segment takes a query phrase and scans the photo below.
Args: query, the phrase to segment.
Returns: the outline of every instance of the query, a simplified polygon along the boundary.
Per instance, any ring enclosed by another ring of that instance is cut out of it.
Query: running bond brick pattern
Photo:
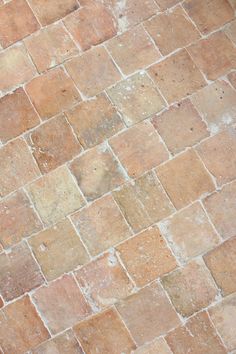
[[[0,0],[0,354],[236,354],[236,0]]]

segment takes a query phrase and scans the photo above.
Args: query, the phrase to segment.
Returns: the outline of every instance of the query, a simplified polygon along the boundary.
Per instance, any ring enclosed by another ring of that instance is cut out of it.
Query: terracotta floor
[[[0,0],[0,288],[0,354],[129,354],[236,354],[236,35],[236,0]]]

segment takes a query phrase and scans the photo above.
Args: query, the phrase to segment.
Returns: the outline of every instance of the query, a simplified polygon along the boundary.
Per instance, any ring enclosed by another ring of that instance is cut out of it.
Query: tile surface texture
[[[236,0],[0,0],[0,354],[236,354],[236,67]]]

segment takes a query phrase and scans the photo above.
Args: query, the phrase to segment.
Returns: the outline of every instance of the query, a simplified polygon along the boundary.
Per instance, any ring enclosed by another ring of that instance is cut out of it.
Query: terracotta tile
[[[225,242],[204,256],[204,259],[214,278],[218,286],[221,289],[224,296],[232,293],[236,291],[236,239],[235,237]]]
[[[83,245],[70,222],[66,219],[65,219],[52,227],[39,233],[31,238],[30,237],[29,243],[40,266],[47,280],[52,280],[62,275],[87,262],[89,258]]]
[[[187,17],[184,11],[181,7],[177,7],[172,10],[174,11],[164,13],[157,16],[153,17],[144,24],[145,27],[153,39],[163,55],[166,55],[179,48],[185,47],[186,46],[200,38],[200,36],[198,32],[192,23]]]
[[[231,72],[228,76],[228,78],[232,86],[236,89],[236,71]]]
[[[9,353],[17,353],[22,354],[34,347],[38,345],[49,338],[49,335],[42,321],[39,317],[37,313],[28,296],[26,296],[10,304],[3,309],[0,314],[0,336],[1,348],[4,352]]]
[[[160,58],[160,54],[152,42],[142,26],[140,25],[110,40],[106,45],[113,58],[118,65],[121,69],[123,73],[127,75],[149,65],[156,61]]]
[[[57,23],[42,29],[42,30],[29,37],[25,41],[25,45],[31,56],[39,72],[44,71],[64,62],[66,60],[79,52],[77,48],[72,40],[69,35],[60,23]]]
[[[223,238],[228,238],[233,237],[236,233],[236,221],[235,217],[236,209],[236,182],[234,182],[225,186],[219,191],[206,198],[204,202],[205,207],[211,219],[217,230]]]
[[[235,328],[236,324],[236,294],[232,294],[232,295],[227,297],[220,303],[209,309],[209,313],[212,321],[218,332],[226,345],[227,349],[230,351],[236,348]]]
[[[80,208],[84,203],[82,196],[73,178],[65,166],[64,166],[48,174],[34,182],[27,188],[30,195],[42,219],[46,224],[55,223],[68,214],[73,212]]]
[[[177,106],[171,106],[168,110],[157,116],[152,119],[152,123],[165,142],[169,150],[173,153],[177,153],[186,148],[194,145],[209,135],[206,124],[204,123],[196,110],[188,99],[186,99],[178,104]]]
[[[27,53],[23,44],[19,44],[21,45],[16,45],[0,53],[0,65],[1,69],[0,76],[0,91],[6,91],[14,89],[15,87],[28,81],[36,74],[36,70],[33,65]]]
[[[116,248],[128,272],[134,280],[137,286],[143,286],[156,279],[162,275],[171,271],[177,266],[176,261],[157,227],[152,227],[123,243]]]
[[[214,134],[228,126],[234,124],[236,121],[236,93],[229,84],[222,80],[220,80],[206,87],[194,94],[191,98],[192,102],[207,124],[211,133]]]
[[[106,88],[112,85],[121,78],[120,74],[114,63],[108,54],[104,47],[95,47],[86,52],[80,56],[74,58],[66,63],[65,66],[68,72],[74,81],[83,94],[87,96],[93,96],[98,94]]]
[[[225,32],[230,39],[236,44],[236,20],[233,21],[226,27]]]
[[[163,189],[153,173],[151,172],[137,179],[134,183],[130,183],[122,187],[120,190],[113,193],[114,197],[122,211],[124,216],[135,232],[137,232],[170,215],[174,211],[173,207]]]
[[[169,103],[171,103],[179,100],[186,96],[190,95],[199,89],[205,86],[205,81],[202,75],[197,67],[194,63],[189,55],[186,50],[182,50],[163,60],[159,63],[153,65],[148,71],[156,84],[157,84],[163,94]]]
[[[137,293],[120,302],[117,306],[118,311],[123,319],[126,325],[137,344],[140,345],[152,340],[157,337],[175,327],[180,323],[177,315],[164,292],[156,282],[151,285],[142,289]],[[164,317],[166,321],[162,321]]]
[[[96,0],[96,2],[105,4],[105,6],[112,10],[118,23],[118,27],[119,33],[125,31],[129,28],[147,19],[155,14],[158,10],[155,0],[147,0],[143,1],[135,0],[127,0],[124,2],[117,2],[117,0]],[[95,0],[81,0],[80,3],[83,7],[83,5],[93,4]]]
[[[194,201],[199,198],[205,194],[214,190],[214,185],[211,178],[195,151],[190,149],[161,166],[157,167],[157,175],[160,181],[176,208],[179,209]]]
[[[29,0],[32,9],[42,25],[44,26],[56,21],[77,9],[79,6],[77,1],[75,0],[65,0],[67,1],[61,0]]]
[[[217,289],[212,278],[203,261],[201,260],[195,260],[197,261],[192,261],[182,268],[180,268],[167,275],[162,278],[162,283],[168,293],[173,304],[178,312],[183,316],[187,317],[200,310],[206,307],[214,301],[217,295]]]
[[[0,291],[4,299],[8,301],[22,295],[26,292],[31,290],[41,285],[44,281],[39,268],[37,264],[32,256],[29,248],[25,243],[21,243],[11,249],[9,253],[4,253],[0,254],[0,266],[1,270],[0,277]]]
[[[45,74],[34,79],[26,85],[26,90],[31,99],[31,100],[42,119],[46,119],[58,114],[62,111],[69,109],[69,108],[80,100],[80,96],[77,90],[72,81],[61,68],[57,68],[50,71]]]
[[[40,123],[39,119],[35,111],[23,89],[19,88],[11,94],[7,95],[0,99],[0,139],[2,142],[6,142],[11,139],[16,137]]]
[[[77,106],[66,113],[69,122],[72,126],[75,133],[81,144],[84,148],[88,148],[103,142],[105,140],[119,131],[124,128],[124,124],[113,106],[105,95],[106,94],[102,94],[95,97],[94,99],[82,102]]]
[[[47,122],[39,127],[29,134],[27,140],[30,146],[34,156],[42,173],[46,173],[54,169],[69,160],[78,155],[81,150],[81,146],[76,139],[71,128],[66,120],[63,116],[59,116]]]
[[[80,323],[74,327],[74,331],[80,342],[83,348],[87,353],[96,354],[105,354],[103,353],[119,354],[121,353],[126,354],[130,353],[130,351],[136,347],[133,341],[124,325],[118,315],[114,309],[108,309],[108,310],[94,316]]]
[[[13,0],[0,8],[0,21],[1,25],[0,32],[0,43],[4,49],[5,48],[19,40],[29,35],[34,32],[39,28],[39,24],[32,12],[30,8],[25,0]]]
[[[166,343],[166,341],[162,338],[155,340],[149,344],[143,346],[139,348],[132,352],[134,354],[172,354],[172,353]]]
[[[34,179],[39,175],[39,171],[37,166],[24,140],[18,139],[9,143],[0,149],[0,164],[1,168],[0,177],[0,196],[4,196],[15,190]]]
[[[78,11],[73,13],[64,20],[65,25],[72,35],[74,39],[78,43],[82,50],[86,50],[93,46],[101,43],[116,35],[117,30],[116,27],[116,22],[112,13],[108,7],[106,7],[101,3],[94,1],[78,10]]]
[[[64,354],[83,354],[82,350],[72,330],[69,330],[62,334],[61,334],[46,342],[37,347],[36,349],[32,350],[32,354],[58,354],[61,352]]]
[[[179,327],[166,336],[166,340],[174,354],[178,354],[190,352],[193,354],[226,354],[226,351],[222,344],[222,343],[210,321],[208,315],[204,312],[198,314],[190,319],[185,326]]]
[[[205,165],[210,172],[216,179],[218,186],[231,181],[236,178],[236,132],[235,128],[231,128],[220,133],[216,135],[201,143],[197,148],[197,150]]]
[[[120,110],[125,121],[128,126],[132,125],[149,117],[155,113],[159,112],[165,107],[165,103],[159,93],[155,88],[150,78],[143,72],[134,75],[123,81],[122,81],[112,88],[108,90],[108,94],[111,99],[118,109]]]
[[[19,242],[24,237],[30,236],[33,233],[39,231],[42,227],[37,215],[32,207],[28,198],[22,191],[18,191],[7,198],[0,203],[0,241],[2,245],[6,248],[15,244]]]
[[[96,255],[124,240],[131,235],[128,227],[119,209],[111,196],[106,196],[91,204],[85,208],[71,216],[72,221],[77,229],[81,237],[92,255]]]
[[[48,327],[51,331],[54,334],[64,330],[65,329],[72,326],[79,321],[91,314],[91,310],[89,306],[85,300],[82,294],[73,277],[69,275],[64,275],[63,277],[52,282],[47,286],[42,287],[33,293],[33,298],[40,312],[46,320]]]
[[[191,56],[196,64],[203,72],[206,76],[208,80],[214,80],[223,75],[229,72],[231,69],[236,68],[236,49],[228,38],[223,32],[218,32],[213,34],[209,37],[198,42],[189,47],[188,50]]]
[[[119,32],[122,32],[131,27],[154,15],[158,10],[158,9],[154,0],[147,0],[143,1],[135,0],[126,0],[125,2],[121,2],[117,4],[117,0],[106,0],[109,4],[109,2],[113,4],[113,10],[118,21]]]
[[[191,0],[186,0],[184,3],[184,7],[201,32],[205,34],[213,31],[221,27],[226,23],[230,21],[234,18],[234,12],[232,8],[227,0],[214,0],[209,1],[201,0],[197,1]]]
[[[120,167],[117,160],[113,156],[110,150],[106,144],[93,148],[78,158],[73,161],[71,165],[71,171],[75,176],[81,189],[88,201],[93,200],[99,197],[117,187],[125,181],[125,178],[123,172]]]
[[[181,0],[155,0],[161,10],[167,10],[165,9],[170,8],[178,4]]]
[[[113,253],[109,253],[102,256],[94,261],[89,263],[74,273],[81,288],[84,293],[94,304],[96,309],[101,309],[111,305],[115,303],[121,299],[126,298],[132,292],[133,286],[130,280],[116,257]]]
[[[166,220],[159,223],[159,227],[161,231],[164,236],[169,242],[174,253],[184,261],[185,261],[201,254],[202,253],[207,251],[214,247],[219,243],[219,239],[216,233],[210,223],[204,211],[199,202],[196,202],[190,206],[185,209],[180,211],[176,214],[170,217]]]
[[[168,159],[169,155],[163,143],[161,142],[159,137],[152,125],[148,122],[144,121],[130,128],[117,136],[112,138],[109,142],[113,150],[121,163],[125,168],[130,176],[133,178],[137,177],[147,171],[158,165],[164,161]]]

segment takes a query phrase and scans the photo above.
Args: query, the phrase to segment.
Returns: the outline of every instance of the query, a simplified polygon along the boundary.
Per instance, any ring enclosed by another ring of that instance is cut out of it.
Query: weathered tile
[[[109,142],[113,150],[121,163],[125,168],[130,176],[130,177],[135,178],[141,175],[145,172],[157,166],[164,161],[168,159],[169,155],[164,145],[161,141],[153,126],[148,122],[141,122],[115,137],[111,138]]]
[[[69,35],[60,23],[58,23],[44,28],[26,39],[25,42],[26,47],[30,54],[39,72],[44,71],[62,63],[77,53],[79,52],[77,48],[72,40]]]
[[[149,65],[156,61],[160,58],[160,54],[152,42],[142,26],[138,26],[110,40],[106,45],[113,58],[120,68],[125,75],[131,74],[131,73]]]
[[[40,266],[47,280],[52,280],[60,276],[64,273],[68,272],[89,261],[88,255],[81,241],[75,231],[69,220],[65,219],[52,227],[39,233],[36,235],[30,238],[29,243]]]
[[[30,8],[25,0],[12,0],[11,2],[7,3],[0,8],[0,21],[1,25],[0,32],[0,44],[5,48],[17,41],[29,35],[35,31],[39,28],[39,24],[32,12]]]
[[[206,124],[202,120],[198,113],[191,103],[188,99],[186,99],[175,106],[171,106],[168,110],[157,116],[152,119],[152,123],[165,142],[169,150],[173,153],[177,153],[186,148],[194,145],[209,135]]]
[[[46,224],[55,223],[68,214],[73,212],[80,208],[84,203],[82,196],[73,178],[65,166],[63,166],[52,172],[42,177],[33,183],[27,188],[30,195],[42,219]]]
[[[141,230],[162,219],[170,215],[174,210],[174,209],[163,189],[153,173],[148,173],[135,181],[134,183],[130,183],[122,187],[120,190],[113,193],[114,197],[128,222],[136,233]]]
[[[64,275],[63,277],[52,282],[47,286],[42,287],[34,292],[33,298],[39,310],[42,314],[46,321],[48,327],[53,334],[63,331],[65,329],[74,325],[78,322],[91,314],[91,310],[89,305],[85,300],[82,294],[73,277],[69,275]]]
[[[230,39],[236,44],[236,20],[233,21],[226,27],[225,32]]]
[[[105,196],[92,204],[71,216],[72,221],[77,229],[83,241],[92,255],[96,255],[102,252],[129,237],[131,234],[127,225],[116,204],[111,196]]]
[[[56,21],[77,9],[79,6],[78,2],[75,0],[65,0],[67,1],[61,0],[29,0],[32,9],[42,25],[44,26]]]
[[[71,124],[76,135],[81,144],[84,148],[88,148],[103,142],[105,140],[119,131],[124,128],[124,124],[112,104],[104,94],[100,94],[93,99],[88,101],[82,102],[77,106],[67,112],[66,111],[66,115],[70,124]]]
[[[31,149],[40,169],[42,173],[46,173],[52,170],[61,165],[67,161],[78,155],[81,150],[81,146],[76,139],[71,128],[66,120],[63,116],[60,116],[50,120],[36,129],[28,135],[27,141],[31,147]]]
[[[157,45],[163,55],[166,55],[175,50],[186,46],[200,38],[199,33],[191,22],[187,17],[184,11],[181,7],[176,7],[173,11],[164,13],[153,17],[144,24],[145,27]]]
[[[161,182],[161,183],[168,194],[171,200],[177,209],[179,209],[194,201],[204,195],[205,193],[213,191],[215,188],[211,178],[195,151],[191,149],[178,156],[157,168],[157,175]]]
[[[236,93],[228,83],[222,80],[220,80],[206,87],[194,94],[191,98],[192,102],[207,124],[211,133],[214,134],[230,125],[234,124],[236,121]]]
[[[137,286],[143,286],[156,279],[162,275],[171,271],[177,266],[176,261],[157,227],[153,227],[126,241],[117,247],[116,248],[128,272],[134,280]]]
[[[205,165],[210,172],[216,179],[218,186],[231,181],[236,178],[236,132],[235,128],[231,128],[220,133],[208,139],[200,144],[197,148],[199,154]]]
[[[7,95],[0,99],[0,139],[2,142],[6,142],[11,139],[14,138],[28,130],[34,127],[40,123],[40,121],[35,111],[23,89],[19,88],[11,94]]]
[[[138,345],[141,345],[165,333],[179,324],[179,320],[177,315],[164,292],[157,283],[153,283],[153,284],[142,289],[137,293],[128,297],[117,305],[117,308],[127,327]]]
[[[187,353],[188,351],[194,354],[225,354],[227,353],[222,343],[210,321],[207,313],[203,312],[189,319],[185,326],[179,327],[168,334],[166,338],[167,342],[174,354]]]
[[[71,171],[75,176],[81,189],[85,196],[89,200],[93,200],[99,197],[117,187],[125,181],[125,178],[123,172],[120,167],[117,160],[115,159],[107,145],[100,145],[86,152],[81,156],[73,161],[71,164]]]
[[[116,26],[116,22],[114,17],[110,9],[106,7],[101,3],[94,1],[68,16],[64,21],[64,23],[68,30],[72,35],[74,39],[78,43],[82,50],[86,50],[93,46],[103,42],[112,37],[115,36],[117,31]]]
[[[173,304],[178,312],[183,316],[187,317],[200,310],[206,307],[214,301],[217,295],[217,289],[213,280],[210,274],[203,261],[198,260],[192,261],[182,268],[180,268],[167,275],[162,278],[162,283],[168,293]]]
[[[188,50],[197,66],[200,68],[209,80],[214,80],[223,75],[227,74],[231,69],[236,68],[236,49],[226,35],[222,32],[218,32],[213,34],[209,37],[201,40],[189,47]]]
[[[83,354],[82,350],[72,330],[69,330],[64,333],[59,335],[48,341],[40,345],[36,348],[32,350],[32,354],[58,354],[61,352],[64,354]]]
[[[31,234],[39,231],[42,227],[37,215],[32,207],[28,198],[23,191],[18,191],[4,200],[0,202],[0,241],[2,245],[6,248],[15,244],[19,242],[24,237],[30,236]]]
[[[163,338],[159,338],[150,343],[140,347],[132,352],[132,354],[172,354],[166,342]]]
[[[171,103],[179,100],[186,96],[190,95],[201,88],[205,86],[205,81],[202,75],[197,67],[185,49],[178,52],[158,63],[151,66],[148,71],[155,82],[169,103]]]
[[[232,86],[236,89],[236,71],[232,71],[234,72],[229,73],[228,78]]]
[[[101,309],[112,305],[118,301],[126,297],[131,294],[133,287],[131,282],[115,255],[111,253],[107,253],[93,261],[82,267],[82,268],[75,272],[76,278],[81,288],[84,293],[93,303],[97,309]]]
[[[187,12],[202,33],[206,34],[215,30],[221,27],[226,23],[230,21],[234,18],[234,12],[232,8],[227,0],[213,0],[209,1],[201,0],[196,1],[194,0],[186,0],[184,3],[184,7]]]
[[[162,233],[169,242],[174,253],[184,261],[196,256],[211,249],[219,243],[219,239],[216,233],[210,223],[201,205],[198,202],[193,204],[185,209],[180,211],[166,220],[159,223],[159,227]]]
[[[0,316],[0,336],[1,348],[4,352],[9,353],[17,353],[22,354],[34,347],[38,345],[49,338],[49,334],[42,321],[37,313],[28,296],[26,296],[8,305],[1,311]]]
[[[58,114],[59,113],[70,108],[74,104],[80,101],[80,96],[78,92],[71,79],[65,73],[62,68],[56,68],[34,79],[26,85],[26,90],[31,99],[31,100],[42,119],[46,119]]]
[[[83,348],[87,353],[96,354],[102,354],[106,353],[119,354],[121,353],[126,354],[130,353],[130,351],[136,347],[130,335],[121,320],[117,313],[114,309],[109,309],[88,319],[76,325],[73,329]]]
[[[204,202],[205,207],[209,216],[217,230],[223,238],[228,238],[232,237],[236,235],[236,220],[235,216],[236,210],[236,181],[225,186],[219,191],[206,198]]]
[[[0,65],[1,69],[0,74],[0,91],[5,91],[13,89],[17,86],[24,83],[32,78],[36,74],[36,70],[33,65],[29,57],[23,44],[19,44],[21,45],[16,45],[5,50],[0,53]]]
[[[98,94],[106,88],[112,85],[121,78],[120,74],[114,63],[104,47],[94,47],[80,56],[74,58],[66,63],[65,66],[68,72],[78,87],[84,95],[89,96],[93,96]]]
[[[232,294],[232,295],[225,298],[219,303],[213,307],[209,309],[209,313],[212,321],[218,332],[226,345],[227,349],[230,351],[236,348],[235,328],[236,324],[236,294]]]
[[[10,252],[0,254],[0,267],[1,271],[0,276],[0,291],[4,299],[8,301],[22,295],[26,292],[31,290],[41,285],[44,281],[39,268],[36,262],[32,256],[29,247],[24,243],[20,243],[12,248]]]
[[[235,237],[225,242],[216,248],[205,255],[204,259],[214,278],[218,286],[221,289],[224,296],[232,293],[236,291],[236,239]]]
[[[1,168],[0,175],[0,196],[4,196],[15,190],[34,179],[39,175],[39,170],[24,140],[20,139],[17,139],[0,148],[0,164]]]
[[[161,10],[167,10],[165,9],[170,8],[178,4],[181,0],[155,0]]]
[[[123,81],[122,81],[107,91],[108,95],[116,106],[121,112],[127,125],[132,125],[147,118],[157,112],[161,111],[165,106],[164,101],[159,93],[156,89],[151,80],[146,73],[142,72],[134,75]]]

